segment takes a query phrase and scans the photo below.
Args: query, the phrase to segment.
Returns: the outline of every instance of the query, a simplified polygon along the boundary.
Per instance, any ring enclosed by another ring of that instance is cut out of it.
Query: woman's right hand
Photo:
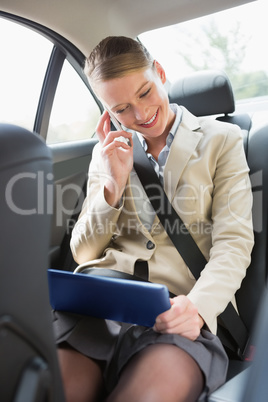
[[[106,200],[112,207],[117,207],[124,191],[128,178],[133,166],[133,142],[131,133],[124,131],[111,131],[111,123],[109,113],[105,110],[99,121],[96,129],[96,133],[101,144],[101,156],[107,177],[104,193]],[[131,145],[128,145],[115,139],[122,136],[128,139]]]

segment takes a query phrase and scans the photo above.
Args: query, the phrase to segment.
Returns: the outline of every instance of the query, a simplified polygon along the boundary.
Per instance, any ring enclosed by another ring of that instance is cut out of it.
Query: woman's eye
[[[150,87],[147,91],[140,95],[140,98],[142,98],[149,94],[149,93],[151,90],[151,89]]]
[[[121,109],[116,111],[116,114],[120,114],[124,112],[127,108],[123,108]]]

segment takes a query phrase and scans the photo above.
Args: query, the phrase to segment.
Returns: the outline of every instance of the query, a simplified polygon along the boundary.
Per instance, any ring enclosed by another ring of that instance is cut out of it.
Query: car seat
[[[254,345],[256,345],[254,360],[251,367],[247,371],[244,376],[244,386],[240,390],[240,400],[244,402],[250,402],[254,401],[263,402],[267,402],[268,388],[267,376],[268,368],[268,351],[267,344],[268,322],[268,292],[266,287],[263,293],[254,331],[253,339]]]
[[[0,198],[1,232],[0,254],[1,258],[0,276],[0,400],[4,402],[64,402],[64,397],[53,334],[47,279],[47,275],[51,209],[50,205],[52,175],[52,166],[50,152],[40,137],[24,129],[12,125],[0,124],[0,179],[1,187]]]
[[[240,114],[233,114],[235,111],[235,102],[232,87],[228,77],[224,72],[217,70],[205,70],[194,73],[176,81],[170,85],[169,92],[169,98],[171,103],[177,103],[183,105],[196,116],[207,116],[218,115],[217,119],[220,120],[238,125],[241,129],[243,135],[245,152],[247,153],[248,143],[248,135],[252,124],[250,116],[246,113]]]

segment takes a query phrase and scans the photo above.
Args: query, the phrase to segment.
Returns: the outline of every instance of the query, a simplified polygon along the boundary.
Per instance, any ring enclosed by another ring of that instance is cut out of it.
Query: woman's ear
[[[165,84],[166,80],[166,76],[165,71],[161,65],[160,63],[155,60],[154,61],[154,65],[158,75],[160,78],[163,84]]]

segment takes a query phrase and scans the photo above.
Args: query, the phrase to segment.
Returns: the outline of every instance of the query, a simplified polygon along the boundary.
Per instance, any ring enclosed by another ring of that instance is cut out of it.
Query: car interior
[[[42,2],[38,0],[28,0],[21,2],[14,0],[0,0],[0,21],[8,21],[30,29],[48,39],[53,45],[46,68],[36,107],[33,125],[31,129],[0,116],[0,181],[1,185],[0,206],[2,222],[0,298],[0,400],[4,402],[64,402],[64,394],[53,336],[47,277],[47,268],[72,271],[78,266],[72,257],[69,244],[73,227],[79,215],[85,195],[88,169],[94,147],[98,141],[92,130],[92,135],[81,140],[49,143],[48,136],[53,106],[62,71],[67,61],[89,94],[94,106],[95,123],[103,111],[103,107],[92,91],[83,72],[84,59],[99,41],[109,35],[126,35],[134,38],[143,32],[192,19],[247,3],[255,3],[244,0],[209,0],[188,2],[183,0],[153,1],[94,0],[64,1]],[[267,400],[268,386],[265,375],[268,371],[266,338],[268,318],[267,301],[267,239],[268,221],[267,216],[268,194],[268,104],[260,114],[250,107],[245,111],[236,107],[234,90],[227,74],[221,70],[208,68],[182,76],[178,70],[177,79],[167,85],[170,102],[184,106],[196,116],[205,116],[238,125],[243,135],[245,153],[250,170],[250,177],[253,194],[253,221],[255,241],[251,263],[241,287],[235,294],[239,313],[250,334],[247,347],[242,359],[230,358],[227,382],[209,397],[209,402],[223,401],[242,401],[251,402]]]

